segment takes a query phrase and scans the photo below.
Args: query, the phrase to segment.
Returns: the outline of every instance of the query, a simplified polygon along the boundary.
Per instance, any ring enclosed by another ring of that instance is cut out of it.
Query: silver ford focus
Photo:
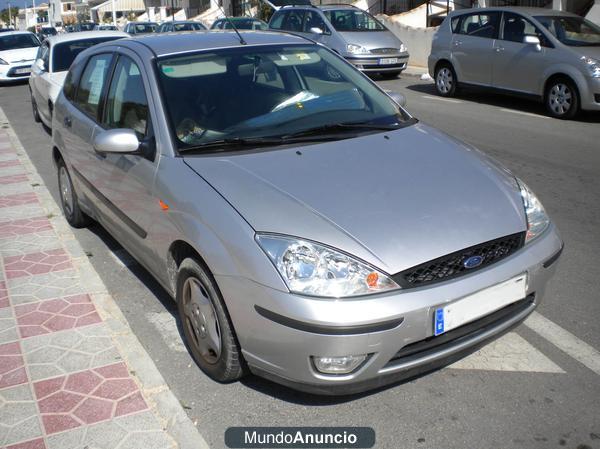
[[[539,200],[523,182],[473,148],[417,121],[365,76],[327,48],[298,36],[265,32],[223,33],[139,37],[97,45],[80,54],[71,67],[53,114],[53,155],[58,171],[61,202],[67,220],[77,228],[97,219],[164,287],[176,301],[189,351],[203,371],[218,382],[234,381],[251,372],[292,387],[321,394],[347,394],[371,389],[436,369],[462,357],[521,322],[541,300],[562,248],[562,241]]]

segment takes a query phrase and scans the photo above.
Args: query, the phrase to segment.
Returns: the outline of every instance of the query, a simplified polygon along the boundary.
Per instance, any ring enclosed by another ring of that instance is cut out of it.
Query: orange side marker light
[[[161,200],[159,200],[159,203],[162,210],[165,211],[169,210],[169,206]]]

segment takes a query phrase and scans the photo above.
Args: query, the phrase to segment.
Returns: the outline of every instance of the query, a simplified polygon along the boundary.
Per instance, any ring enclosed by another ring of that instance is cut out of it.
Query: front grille
[[[373,49],[369,51],[373,54],[381,55],[379,54],[396,54],[400,53],[399,49],[397,48],[376,48],[378,49]]]
[[[393,276],[394,281],[404,288],[420,287],[447,280],[471,273],[496,262],[512,254],[524,245],[525,231],[493,240],[458,251],[405,270]],[[483,260],[477,267],[465,268],[465,261],[472,256],[480,256]]]
[[[462,341],[473,338],[491,329],[501,325],[508,320],[529,308],[535,301],[535,294],[530,294],[525,298],[518,301],[479,319],[437,336],[432,336],[422,340],[406,345],[395,354],[388,362],[385,367],[396,365],[410,361],[416,358],[420,358],[443,350],[448,347],[459,343]]]
[[[29,69],[30,71],[31,66],[29,65],[27,66],[20,66],[11,68],[7,73],[7,77],[20,77],[27,76],[30,74],[28,73],[16,73],[16,70],[21,69]]]

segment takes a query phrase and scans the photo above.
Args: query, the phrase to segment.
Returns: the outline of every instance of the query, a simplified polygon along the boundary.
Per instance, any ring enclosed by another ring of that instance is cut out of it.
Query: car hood
[[[593,58],[597,60],[600,60],[600,46],[578,47],[572,46],[568,48],[570,48],[580,55]]]
[[[38,50],[38,47],[32,47],[30,48],[26,48],[16,49],[10,50],[0,51],[0,58],[9,63],[26,62],[34,60]]]
[[[514,178],[477,151],[426,125],[418,124],[392,132],[372,134],[356,138],[299,147],[220,155],[201,155],[185,157],[186,163],[216,189],[256,231],[293,235],[323,243],[346,251],[392,274],[446,254],[480,243],[525,230],[526,222],[523,206]]]
[[[394,48],[399,49],[402,41],[390,31],[372,31],[370,32],[340,32],[341,37],[342,36],[346,43],[351,44],[360,45],[370,50],[380,48]]]

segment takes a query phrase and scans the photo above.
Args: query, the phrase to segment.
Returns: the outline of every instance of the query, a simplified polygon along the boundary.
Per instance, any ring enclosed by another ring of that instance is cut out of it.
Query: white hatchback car
[[[25,32],[15,31],[13,32],[5,32],[0,35],[0,82],[16,81],[30,77],[31,66],[36,56],[40,43],[37,37],[32,32]]]
[[[51,37],[45,40],[40,47],[34,63],[31,69],[31,76],[29,82],[33,114],[36,122],[43,122],[47,127],[51,127],[53,106],[60,91],[69,68],[76,56],[84,50],[100,43],[130,36],[126,33],[117,31],[91,31],[63,34]]]

